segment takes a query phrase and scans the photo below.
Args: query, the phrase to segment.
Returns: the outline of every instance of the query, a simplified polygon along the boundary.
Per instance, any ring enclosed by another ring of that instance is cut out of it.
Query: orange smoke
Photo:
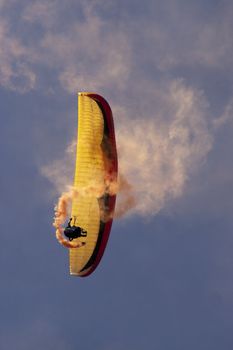
[[[62,225],[63,225],[67,218],[68,214],[68,208],[71,201],[74,197],[78,195],[77,190],[76,192],[73,188],[68,192],[64,192],[59,199],[58,202],[57,206],[55,206],[55,215],[53,225],[56,229],[56,237],[59,243],[66,247],[71,248],[77,248],[83,246],[85,243],[77,241],[76,239],[76,242],[71,242],[64,238],[63,233],[64,229]]]
[[[133,192],[133,186],[128,182],[124,176],[120,174],[119,176],[118,185],[118,200],[116,209],[114,214],[114,218],[117,219],[121,218],[128,213],[128,211],[135,207],[137,203],[136,199]]]
[[[64,230],[63,226],[68,217],[70,217],[70,207],[71,201],[79,195],[94,195],[97,199],[102,197],[106,192],[110,195],[115,195],[119,192],[119,203],[118,207],[114,213],[110,213],[107,217],[104,212],[104,208],[100,208],[100,212],[101,220],[105,221],[105,222],[112,218],[119,218],[123,217],[126,213],[136,205],[136,201],[133,194],[132,187],[125,178],[121,175],[118,180],[113,181],[111,175],[110,177],[106,176],[105,180],[105,184],[97,183],[93,183],[88,186],[83,188],[78,191],[72,187],[68,192],[63,192],[59,199],[57,204],[54,209],[55,213],[53,225],[56,229],[56,237],[59,243],[66,247],[71,248],[76,248],[81,247],[84,243],[79,241],[71,242],[66,239],[63,234]]]

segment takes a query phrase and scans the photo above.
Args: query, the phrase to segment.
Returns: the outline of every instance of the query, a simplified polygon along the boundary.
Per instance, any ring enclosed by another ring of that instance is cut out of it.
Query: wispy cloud
[[[223,113],[220,117],[213,119],[213,127],[217,130],[223,125],[229,122],[232,122],[233,120],[233,97],[227,104],[224,109]]]
[[[29,91],[34,88],[36,80],[36,74],[29,67],[27,63],[28,50],[19,40],[11,35],[9,29],[7,21],[1,19],[0,24],[0,48],[1,46],[0,55],[1,64],[0,67],[0,85],[6,88],[11,90],[15,90],[22,93]]]
[[[61,67],[61,71],[59,74],[59,79],[62,85],[70,92],[86,89],[100,89],[106,86],[111,85],[119,87],[123,87],[130,70],[130,51],[126,36],[121,32],[117,33],[113,33],[106,22],[91,12],[90,8],[85,8],[84,11],[85,16],[84,20],[74,24],[69,27],[68,32],[60,33],[47,33],[41,42],[41,46],[46,49],[49,55],[56,58],[55,60]]]
[[[112,85],[123,89],[130,70],[130,50],[127,36],[122,31],[114,32],[110,24],[104,19],[97,15],[93,9],[92,2],[78,8],[79,16],[70,23],[63,24],[62,28],[57,24],[62,23],[64,6],[58,1],[47,2],[43,1],[31,3],[26,1],[22,2],[17,19],[17,30],[12,26],[11,9],[13,14],[15,2],[7,3],[2,1],[0,5],[8,10],[0,18],[0,44],[2,48],[0,55],[1,62],[0,75],[0,83],[3,87],[20,92],[26,92],[35,88],[37,79],[43,72],[43,67],[54,70],[57,75],[57,80],[67,91],[72,92],[82,89],[99,89]]]
[[[73,183],[74,173],[73,173],[75,166],[76,148],[77,144],[75,139],[66,148],[65,152],[60,155],[57,160],[55,160],[49,164],[41,167],[41,174],[50,180],[54,187],[56,195],[61,193],[65,191],[69,191],[70,187]]]
[[[43,1],[35,1],[32,3],[28,3],[24,8],[21,15],[22,19],[26,22],[34,23],[34,24],[38,23],[42,26],[46,28],[48,28],[52,27],[55,23],[57,19],[57,12],[56,7],[60,4],[56,1],[52,1],[48,2],[47,0],[45,1],[41,0]]]
[[[0,27],[4,34],[1,43],[5,53],[0,56],[3,63],[2,85],[13,88],[13,80],[20,77],[24,77],[24,91],[35,88],[35,77],[43,74],[43,66],[56,72],[58,82],[69,92],[76,90],[98,89],[102,90],[113,89],[126,90],[130,89],[130,85],[137,83],[134,75],[143,75],[149,67],[164,74],[171,73],[183,66],[192,68],[196,65],[210,69],[221,69],[223,64],[231,70],[231,59],[233,48],[231,40],[232,24],[230,17],[232,10],[232,4],[226,3],[206,19],[198,5],[182,6],[179,1],[163,3],[158,7],[148,0],[145,13],[135,16],[114,7],[113,2],[109,1],[107,5],[104,0],[92,1],[81,4],[74,1],[70,2],[68,8],[62,2],[55,0],[49,2],[44,0],[35,2],[23,1],[21,5],[17,22],[17,31],[11,29],[11,7],[13,13],[15,5],[14,1],[9,3],[1,1],[2,7],[8,6],[8,10],[4,15],[5,25]],[[113,21],[104,13],[114,11],[116,20]],[[17,55],[12,47],[20,47],[21,53]],[[157,16],[155,21],[151,13]],[[20,62],[20,68],[14,66]],[[23,43],[26,37],[27,45]],[[165,78],[160,75],[160,80]]]

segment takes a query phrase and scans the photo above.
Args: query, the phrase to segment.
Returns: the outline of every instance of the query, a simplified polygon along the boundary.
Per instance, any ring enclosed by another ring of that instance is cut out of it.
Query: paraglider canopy
[[[116,145],[113,120],[111,109],[106,100],[101,96],[94,93],[82,92],[78,94],[78,124],[77,147],[75,175],[74,176],[73,193],[70,197],[72,203],[71,218],[67,226],[64,230],[64,235],[70,240],[67,241],[61,238],[59,228],[57,230],[57,236],[62,244],[69,247],[70,263],[70,275],[86,276],[93,272],[99,263],[104,252],[110,232],[113,220],[117,188],[117,173],[118,169]],[[78,223],[75,221],[78,216]]]

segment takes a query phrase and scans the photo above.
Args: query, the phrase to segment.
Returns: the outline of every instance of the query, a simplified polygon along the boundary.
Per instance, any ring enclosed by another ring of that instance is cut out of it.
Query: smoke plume
[[[205,160],[208,153],[212,147],[213,137],[208,125],[207,112],[207,105],[205,100],[201,93],[185,86],[183,81],[173,81],[167,91],[167,107],[162,111],[155,108],[155,116],[146,118],[143,115],[136,118],[121,118],[121,122],[117,129],[117,139],[119,158],[119,164],[120,172],[127,181],[128,186],[122,185],[122,191],[126,196],[128,205],[125,211],[119,201],[117,210],[123,213],[129,209],[129,213],[145,216],[157,214],[167,203],[181,196],[184,192],[189,178]]]
[[[67,218],[69,213],[68,210],[69,205],[71,201],[78,194],[72,189],[69,190],[71,191],[62,193],[62,194],[59,199],[57,204],[54,209],[55,211],[55,215],[53,225],[56,229],[56,237],[59,243],[68,248],[76,248],[81,247],[84,243],[76,240],[75,242],[71,242],[65,239],[63,233],[64,230],[63,225],[65,222]]]
[[[162,110],[154,110],[154,115],[150,116],[144,115],[135,118],[121,108],[122,118],[114,114],[116,122],[116,136],[119,159],[119,174],[117,183],[112,183],[109,191],[113,194],[117,193],[117,202],[115,214],[115,218],[122,218],[126,216],[135,214],[143,216],[155,215],[169,203],[179,197],[184,193],[189,178],[205,160],[212,147],[213,139],[211,129],[208,124],[208,106],[202,94],[198,91],[186,86],[181,80],[171,82],[165,94],[168,102],[166,108]],[[72,183],[76,152],[75,141],[68,148],[64,158],[43,169],[43,173],[52,181],[60,193],[69,187]],[[59,201],[57,208],[56,220],[60,224],[67,215],[64,203],[72,197],[72,195],[63,194]],[[98,184],[92,184],[92,190],[96,191],[97,198],[102,190]]]

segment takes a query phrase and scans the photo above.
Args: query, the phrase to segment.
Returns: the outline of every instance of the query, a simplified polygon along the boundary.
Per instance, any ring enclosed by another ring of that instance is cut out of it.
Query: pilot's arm
[[[71,227],[71,223],[72,219],[71,217],[68,223],[67,227]]]

